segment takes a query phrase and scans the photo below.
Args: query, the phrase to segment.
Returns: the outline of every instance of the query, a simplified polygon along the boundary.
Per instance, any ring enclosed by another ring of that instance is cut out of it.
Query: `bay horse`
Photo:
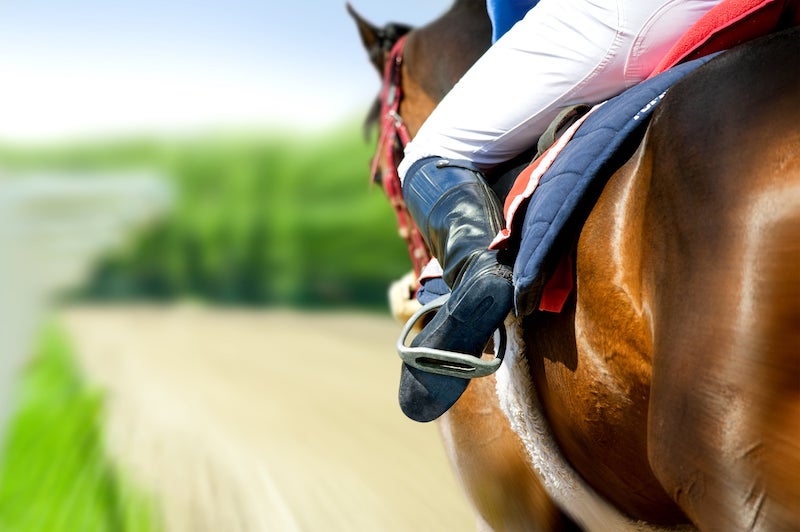
[[[656,111],[639,148],[608,181],[583,226],[575,246],[574,289],[562,313],[534,312],[521,318],[525,354],[536,399],[563,459],[601,502],[618,511],[629,529],[800,530],[800,53],[800,29],[788,29],[726,51],[672,87]],[[464,395],[438,422],[447,452],[477,516],[478,528],[496,530],[614,529],[624,521],[609,522],[581,502],[566,504],[547,485],[521,437],[501,408],[494,375],[473,380]],[[490,44],[490,27],[483,0],[458,0],[440,18],[415,30],[394,24],[376,28],[348,7],[376,67],[382,72],[396,39],[406,36],[399,81],[403,96],[397,111],[412,137],[441,98]]]

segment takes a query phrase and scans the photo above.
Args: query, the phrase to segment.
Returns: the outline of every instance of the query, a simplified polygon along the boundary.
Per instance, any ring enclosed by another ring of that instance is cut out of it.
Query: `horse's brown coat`
[[[746,528],[752,523],[776,530],[800,524],[800,499],[790,506],[776,504],[769,491],[782,494],[800,479],[797,461],[800,456],[797,409],[800,308],[800,243],[800,69],[790,67],[800,54],[800,33],[795,30],[734,51],[674,89],[657,116],[647,148],[653,159],[652,184],[649,191],[645,231],[651,237],[642,253],[656,257],[651,271],[653,319],[653,399],[650,411],[650,457],[659,479],[694,521],[708,527]],[[786,467],[794,467],[795,481],[779,487],[764,466],[782,447]],[[704,491],[690,489],[701,480]],[[772,415],[776,408],[783,416]]]
[[[535,313],[525,319],[529,365],[545,413],[566,458],[593,488],[630,517],[662,525],[690,521],[704,529],[800,529],[800,212],[800,33],[795,30],[746,46],[706,65],[674,87],[658,109],[641,148],[611,179],[586,222],[577,245],[576,290],[562,314]],[[440,425],[452,460],[479,514],[493,529],[555,529],[564,523],[534,475],[519,442],[498,407],[493,377],[474,381]],[[404,71],[405,100],[400,111],[414,131],[466,66],[463,61],[451,64],[450,57],[477,56],[488,43],[488,34],[475,33],[472,41],[450,48],[451,28],[474,23],[481,0],[459,1],[442,19],[409,34]]]

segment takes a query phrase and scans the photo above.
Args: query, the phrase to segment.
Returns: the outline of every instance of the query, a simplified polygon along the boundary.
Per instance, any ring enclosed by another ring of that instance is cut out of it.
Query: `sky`
[[[223,129],[291,127],[295,129],[323,130],[350,118],[362,115],[379,90],[380,78],[368,62],[355,27],[345,9],[345,0],[287,1],[255,0],[6,0],[0,3],[0,142],[35,143],[139,134],[178,134]],[[391,21],[420,25],[436,17],[449,7],[451,0],[351,0],[356,10],[378,26]]]

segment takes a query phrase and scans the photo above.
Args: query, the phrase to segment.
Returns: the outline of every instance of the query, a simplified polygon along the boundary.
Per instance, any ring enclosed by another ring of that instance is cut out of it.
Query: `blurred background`
[[[364,136],[362,122],[381,85],[342,2],[164,1],[37,0],[0,3],[0,438],[0,530],[462,530],[473,522],[442,449],[435,426],[418,426],[403,418],[395,402],[399,365],[392,348],[399,326],[389,317],[386,291],[389,283],[411,269],[389,205],[367,176],[375,140]],[[419,26],[449,7],[448,0],[393,2],[356,0],[353,7],[378,26],[393,20]]]

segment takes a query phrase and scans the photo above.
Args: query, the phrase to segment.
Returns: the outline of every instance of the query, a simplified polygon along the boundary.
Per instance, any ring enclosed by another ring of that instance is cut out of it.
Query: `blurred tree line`
[[[202,137],[188,140],[137,139],[96,144],[40,148],[0,147],[0,167],[14,171],[56,170],[99,173],[151,168],[168,176],[176,199],[171,213],[123,246],[102,259],[77,297],[105,300],[200,298],[214,303],[264,305],[385,307],[387,284],[410,268],[403,243],[398,237],[392,212],[380,188],[368,185],[369,161],[374,149],[354,124],[313,138],[276,134]]]

